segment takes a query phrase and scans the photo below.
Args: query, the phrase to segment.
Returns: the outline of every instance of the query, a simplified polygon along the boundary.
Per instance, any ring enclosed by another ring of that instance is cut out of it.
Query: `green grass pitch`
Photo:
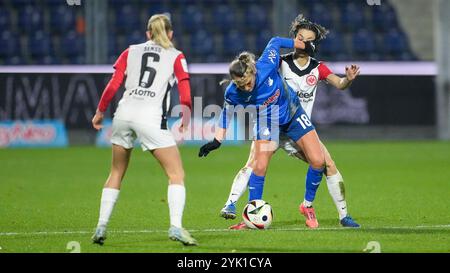
[[[274,157],[269,168],[263,198],[273,206],[274,222],[269,230],[229,231],[226,227],[237,222],[220,218],[218,214],[227,197],[234,175],[247,159],[248,146],[225,146],[204,158],[197,158],[198,147],[180,147],[186,173],[187,199],[183,224],[199,240],[199,247],[185,247],[168,239],[167,181],[160,167],[150,154],[135,148],[119,199],[110,222],[108,237],[104,246],[92,245],[90,238],[97,221],[102,186],[108,174],[110,161],[110,150],[91,147],[75,147],[64,149],[0,149],[0,253],[19,252],[70,252],[69,241],[79,242],[81,252],[314,252],[362,252],[371,240],[379,243],[381,252],[450,252],[450,142],[326,142],[345,180],[349,212],[363,227],[357,231],[339,227],[336,210],[323,180],[316,198],[315,206],[320,226],[319,230],[308,230],[304,225],[304,218],[298,212],[298,205],[303,198],[306,165],[279,151]],[[246,194],[237,207],[241,211],[247,198]]]

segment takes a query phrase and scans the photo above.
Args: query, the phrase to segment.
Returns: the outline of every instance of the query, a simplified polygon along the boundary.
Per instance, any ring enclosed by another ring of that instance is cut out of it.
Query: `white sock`
[[[185,205],[186,193],[184,185],[178,184],[169,184],[168,189],[168,201],[170,217],[170,224],[176,227],[182,228],[182,219],[184,207]]]
[[[345,199],[345,190],[343,177],[341,175],[338,170],[338,172],[334,175],[326,177],[327,184],[329,192],[335,204],[339,214],[339,218],[342,219],[348,214],[347,209],[347,207]]]
[[[312,207],[312,203],[314,202],[308,201],[305,199],[304,198],[303,205],[306,207]]]
[[[115,204],[118,198],[120,191],[121,190],[110,188],[104,188],[102,192],[100,211],[98,226],[102,226],[106,227],[108,223],[112,213]]]
[[[252,168],[248,167],[242,167],[237,174],[234,179],[228,199],[225,205],[229,205],[232,203],[236,203],[246,190],[252,171]]]

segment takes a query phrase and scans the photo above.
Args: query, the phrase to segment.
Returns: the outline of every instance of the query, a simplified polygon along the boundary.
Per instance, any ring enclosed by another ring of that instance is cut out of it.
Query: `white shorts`
[[[305,158],[304,154],[299,146],[285,134],[280,134],[279,141],[279,145],[278,147],[282,149],[290,156],[295,157],[306,162],[307,162],[306,158]]]
[[[170,130],[165,130],[158,127],[145,125],[128,121],[113,119],[112,126],[111,143],[121,146],[127,149],[130,149],[134,147],[134,142],[138,139],[142,147],[143,151],[169,147],[177,145]]]

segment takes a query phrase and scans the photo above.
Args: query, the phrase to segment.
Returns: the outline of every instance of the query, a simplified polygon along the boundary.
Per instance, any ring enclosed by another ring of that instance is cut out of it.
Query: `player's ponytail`
[[[159,45],[166,49],[167,49],[174,46],[173,45],[168,35],[169,32],[172,31],[172,26],[170,20],[166,15],[162,14],[155,14],[149,19],[147,29],[150,33],[150,39]]]
[[[246,81],[247,77],[255,74],[256,70],[255,55],[249,52],[245,51],[241,53],[240,52],[239,56],[234,59],[231,63],[229,67],[229,74],[234,82],[239,86],[239,84]],[[230,80],[223,80],[219,83],[222,85],[230,82]]]

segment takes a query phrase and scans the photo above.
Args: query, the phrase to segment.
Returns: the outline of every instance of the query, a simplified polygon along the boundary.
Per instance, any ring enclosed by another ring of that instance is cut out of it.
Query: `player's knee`
[[[170,182],[171,184],[175,183],[175,184],[179,183],[183,183],[185,175],[184,172],[184,170],[177,170],[179,171],[170,172],[167,174]]]
[[[249,167],[253,168],[255,165],[255,161],[254,157],[250,157],[246,163],[245,167]]]
[[[265,162],[257,161],[253,164],[253,173],[256,175],[260,176],[264,176],[266,172],[267,168],[267,164]]]
[[[337,172],[337,169],[334,161],[330,159],[326,161],[326,165],[327,173],[334,174]]]
[[[310,162],[309,162],[312,168],[317,169],[321,169],[325,167],[326,165],[326,163],[323,154],[319,155],[311,156],[310,158]]]

